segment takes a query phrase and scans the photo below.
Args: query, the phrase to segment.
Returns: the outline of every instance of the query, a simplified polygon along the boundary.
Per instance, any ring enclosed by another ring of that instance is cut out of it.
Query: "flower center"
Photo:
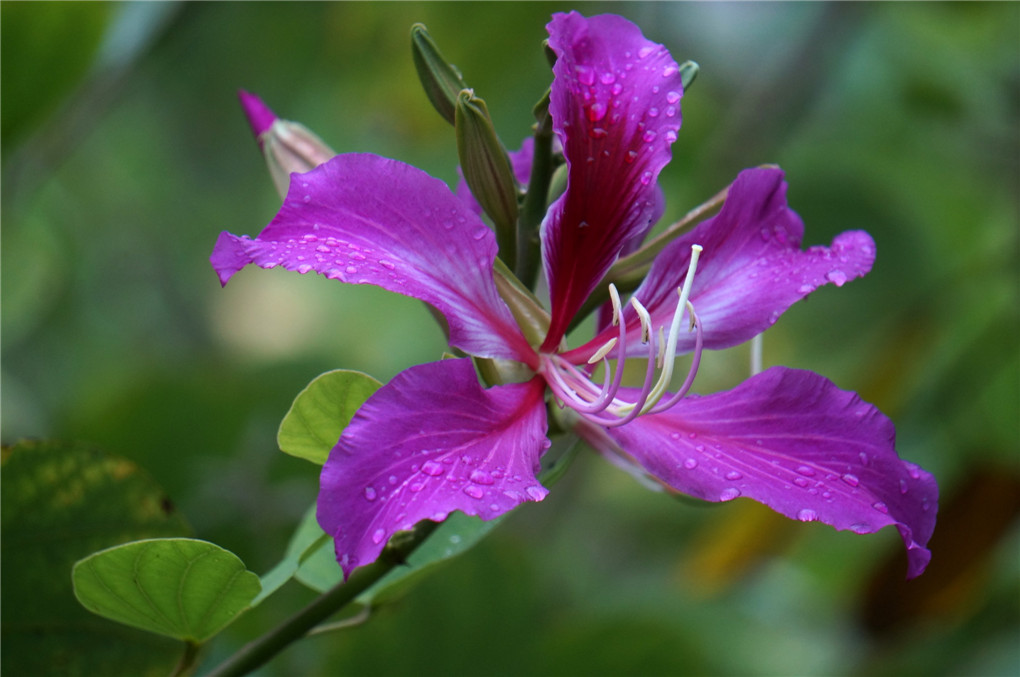
[[[551,390],[562,405],[572,409],[588,421],[607,427],[622,426],[640,415],[665,411],[673,406],[687,394],[696,376],[702,350],[702,327],[689,297],[694,276],[702,249],[701,245],[692,245],[689,267],[682,286],[677,288],[679,299],[668,328],[665,323],[655,329],[648,311],[635,297],[630,302],[638,316],[642,328],[641,344],[646,346],[647,364],[643,385],[631,399],[620,392],[627,355],[627,327],[621,320],[622,306],[617,289],[610,283],[609,290],[613,311],[613,326],[619,326],[618,336],[610,339],[587,361],[591,366],[602,362],[604,369],[604,381],[600,387],[593,383],[588,373],[558,354],[543,354],[541,367]],[[673,377],[677,344],[685,309],[690,317],[689,331],[696,331],[695,348],[687,377],[677,392],[668,397],[667,389]],[[610,363],[608,355],[614,351],[617,356],[615,371]]]

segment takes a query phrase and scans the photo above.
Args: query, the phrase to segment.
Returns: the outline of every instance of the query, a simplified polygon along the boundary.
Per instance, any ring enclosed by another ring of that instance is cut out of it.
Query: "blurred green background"
[[[280,204],[235,98],[238,87],[258,93],[283,117],[304,122],[339,151],[370,151],[414,164],[451,183],[457,177],[453,131],[429,106],[416,81],[409,50],[409,25],[421,21],[487,104],[506,143],[514,148],[530,129],[530,110],[551,80],[541,45],[551,11],[616,12],[635,21],[678,60],[698,60],[702,73],[683,100],[684,125],[662,182],[668,198],[667,222],[715,193],[745,167],[774,161],[787,170],[790,202],[807,223],[806,244],[828,243],[840,230],[865,228],[879,244],[874,272],[842,289],[824,288],[790,311],[765,337],[765,363],[814,369],[876,404],[897,422],[899,454],[935,473],[943,490],[932,565],[921,579],[906,584],[899,537],[890,530],[868,538],[786,521],[748,501],[710,507],[651,493],[592,454],[583,455],[545,502],[520,509],[486,541],[361,626],[308,639],[287,651],[259,674],[446,675],[1016,675],[1020,670],[1018,351],[1018,194],[1020,179],[1020,5],[1009,3],[870,4],[518,3],[4,3],[2,11],[2,434],[5,445],[27,436],[83,442],[136,462],[161,485],[196,533],[235,552],[258,574],[278,561],[293,526],[316,495],[317,468],[276,450],[275,431],[295,394],[315,375],[332,368],[360,369],[384,380],[413,364],[438,358],[444,341],[419,303],[378,291],[277,271],[246,270],[222,291],[206,259],[220,230],[256,235]],[[313,597],[294,582],[212,642],[208,667]],[[705,393],[731,387],[747,374],[747,351],[743,348],[708,356],[695,388]],[[4,634],[20,612],[6,600],[19,551],[4,543]],[[17,674],[17,650],[4,646],[4,673]]]

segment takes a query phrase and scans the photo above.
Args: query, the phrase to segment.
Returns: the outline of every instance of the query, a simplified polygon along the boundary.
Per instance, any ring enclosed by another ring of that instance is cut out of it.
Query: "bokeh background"
[[[337,367],[359,369],[385,380],[410,365],[438,358],[444,342],[427,313],[413,300],[282,271],[246,270],[222,290],[206,260],[220,230],[256,235],[280,204],[234,96],[239,87],[259,93],[281,116],[306,123],[339,151],[368,151],[410,162],[451,183],[457,178],[453,131],[431,108],[417,83],[409,51],[409,25],[421,21],[487,104],[506,143],[514,148],[529,131],[531,109],[551,80],[541,45],[551,11],[617,12],[635,21],[678,60],[696,59],[702,72],[683,100],[684,125],[662,180],[668,199],[667,223],[716,192],[744,167],[773,162],[787,170],[790,202],[807,223],[806,244],[826,243],[844,229],[866,228],[879,244],[873,273],[841,289],[824,288],[787,313],[764,337],[765,363],[814,369],[876,404],[897,422],[900,455],[936,473],[943,494],[932,565],[922,578],[906,584],[899,538],[892,530],[868,537],[788,522],[747,500],[714,507],[651,493],[592,454],[584,454],[545,502],[520,509],[487,540],[357,627],[306,639],[258,674],[447,675],[1015,675],[1020,673],[1018,244],[1020,169],[1020,5],[1012,3],[865,4],[525,3],[3,3],[2,9],[2,435],[5,445],[26,437],[80,442],[135,462],[162,487],[196,534],[231,549],[259,574],[277,562],[296,522],[316,496],[317,468],[277,451],[274,432],[294,396],[314,375]],[[312,598],[312,593],[294,582],[212,642],[205,669]],[[747,374],[747,349],[709,355],[695,389],[706,392],[732,387]],[[4,600],[4,673],[20,674],[11,638],[22,610]],[[13,585],[19,549],[8,540],[3,547],[5,599]]]

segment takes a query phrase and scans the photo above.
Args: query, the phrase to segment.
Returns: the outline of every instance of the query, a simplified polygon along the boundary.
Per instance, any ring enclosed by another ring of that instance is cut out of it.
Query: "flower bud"
[[[289,186],[290,174],[294,172],[303,173],[311,170],[337,155],[325,142],[303,125],[278,118],[258,97],[247,92],[241,91],[239,97],[253,131],[263,153],[272,178],[281,197],[285,197]]]
[[[461,74],[457,68],[445,60],[423,24],[418,23],[412,26],[411,32],[413,60],[420,80],[429,99],[435,108],[451,125],[455,125],[455,110],[458,93],[467,88]]]
[[[472,194],[494,223],[501,258],[512,267],[515,256],[519,190],[507,153],[496,133],[484,101],[467,89],[460,92],[456,100],[455,124],[458,152],[462,172]]]
[[[689,60],[681,64],[679,68],[682,85],[685,92],[693,82],[698,74],[699,70],[699,65],[693,61]]]

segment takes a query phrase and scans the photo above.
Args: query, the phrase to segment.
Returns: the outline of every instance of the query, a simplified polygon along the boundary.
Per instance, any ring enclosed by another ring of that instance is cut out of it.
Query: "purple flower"
[[[776,367],[751,378],[733,390],[700,397],[688,393],[703,350],[731,347],[764,332],[791,305],[825,283],[840,285],[871,270],[875,244],[864,231],[843,232],[827,247],[800,248],[804,224],[786,204],[784,175],[777,169],[748,169],[737,177],[720,212],[664,248],[625,307],[613,286],[606,325],[592,341],[570,350],[565,346],[566,328],[622,252],[634,251],[662,210],[657,178],[680,126],[681,79],[667,49],[645,39],[636,26],[617,16],[585,17],[572,13],[555,15],[547,28],[557,57],[550,110],[569,170],[566,191],[551,206],[541,228],[542,255],[551,304],[545,335],[525,337],[493,274],[497,243],[472,206],[431,176],[400,162],[366,154],[341,154],[305,174],[294,174],[280,212],[255,240],[222,232],[210,259],[223,284],[247,264],[321,274],[351,284],[371,284],[425,301],[446,317],[450,345],[475,357],[492,359],[506,379],[483,389],[470,359],[451,359],[409,368],[380,389],[357,411],[322,469],[318,522],[333,538],[344,575],[376,558],[391,535],[424,519],[442,520],[454,509],[489,520],[548,493],[536,478],[547,441],[547,399],[558,405],[557,417],[595,448],[669,488],[713,502],[750,497],[791,518],[866,533],[894,524],[907,547],[910,577],[921,574],[931,556],[926,546],[934,527],[938,488],[930,474],[896,456],[893,424],[878,409],[813,372]],[[620,385],[625,360],[635,357],[648,359],[647,377],[639,389]],[[667,392],[677,354],[693,354],[688,379],[676,393]],[[528,172],[528,147],[513,159],[519,177]],[[591,378],[600,363],[605,374],[597,383]]]

